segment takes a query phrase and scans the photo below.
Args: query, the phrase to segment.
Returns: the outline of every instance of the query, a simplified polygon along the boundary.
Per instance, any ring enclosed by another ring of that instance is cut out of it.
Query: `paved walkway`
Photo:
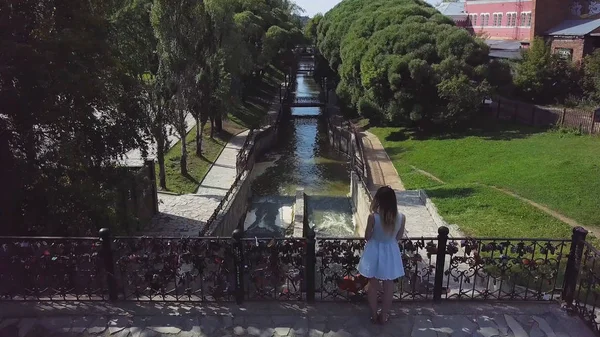
[[[369,187],[375,192],[379,187],[388,185],[394,189],[402,191],[405,190],[404,186],[393,164],[380,141],[375,135],[367,131],[361,131],[361,141],[362,141],[366,159],[369,167]]]
[[[394,189],[398,200],[399,210],[406,215],[407,220],[406,225],[406,232],[409,237],[436,237],[438,233],[438,226],[426,206],[424,200],[421,199],[418,191],[412,190],[406,190],[392,162],[379,139],[374,135],[367,131],[362,131],[360,135],[364,150],[367,164],[369,171],[369,180],[368,184],[373,195],[379,187],[388,185]],[[456,236],[461,235],[456,228],[451,235]]]
[[[151,303],[129,303],[114,305],[103,303],[97,304],[89,303],[4,303],[0,304],[0,337],[69,337],[74,336],[136,337],[247,336],[306,336],[351,337],[385,336],[418,337],[466,336],[486,337],[499,336],[522,337],[594,337],[593,333],[577,317],[569,316],[556,304],[483,304],[479,302],[452,302],[436,305],[428,302],[396,304],[390,320],[386,326],[372,325],[368,319],[368,310],[365,304],[358,305],[347,303],[321,303],[311,306],[300,304],[271,302],[251,303],[242,306],[214,304],[206,305]]]
[[[234,136],[225,147],[203,180],[195,194],[181,195],[174,195],[159,193],[159,214],[154,218],[151,226],[144,231],[143,235],[184,236],[197,236],[199,231],[210,217],[236,179],[236,156],[246,140],[249,130]]]
[[[144,159],[140,150],[138,148],[133,150],[129,151],[121,161],[122,164],[126,166],[139,166],[144,164]],[[180,138],[174,127],[171,124],[166,126],[167,131],[167,135],[169,142],[169,149],[171,148],[180,141]],[[196,125],[195,119],[191,113],[186,116],[186,134]],[[153,140],[148,145],[148,158],[156,158],[156,144]]]

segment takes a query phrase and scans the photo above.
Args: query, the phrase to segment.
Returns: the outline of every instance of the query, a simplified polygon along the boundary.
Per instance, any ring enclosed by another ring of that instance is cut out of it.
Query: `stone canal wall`
[[[355,222],[355,234],[360,236],[364,235],[367,223],[367,218],[370,213],[371,195],[365,184],[363,184],[356,172],[352,171],[351,174],[351,189],[350,193],[353,210],[353,214]]]
[[[252,135],[251,144],[252,148],[248,155],[248,164],[246,169],[232,191],[229,201],[212,226],[206,231],[206,236],[230,236],[244,218],[247,212],[249,201],[252,195],[251,189],[252,179],[248,178],[257,159],[271,148],[277,141],[277,126],[270,126],[270,127],[258,130]]]

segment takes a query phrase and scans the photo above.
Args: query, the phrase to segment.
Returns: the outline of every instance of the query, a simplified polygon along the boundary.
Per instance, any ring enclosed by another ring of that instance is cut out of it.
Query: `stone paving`
[[[406,190],[392,162],[380,141],[376,136],[369,132],[365,131],[361,131],[361,140],[363,143],[367,166],[369,167],[369,180],[368,184],[373,195],[379,187],[388,185],[395,190],[398,202],[399,210],[406,215],[407,220],[406,225],[406,232],[408,237],[437,237],[438,233],[438,225],[420,197],[419,192],[414,190]],[[454,225],[451,235],[456,236],[461,236],[460,231]]]
[[[143,165],[145,159],[144,159],[140,150],[139,149],[135,149],[128,152],[120,162],[126,166],[139,166]],[[174,127],[171,124],[166,126],[167,131],[167,135],[169,142],[169,149],[179,142],[180,138]],[[195,119],[192,114],[188,114],[185,119],[186,123],[186,133],[190,131],[196,124]],[[156,158],[156,145],[153,141],[148,144],[148,158]]]
[[[5,303],[0,304],[0,337],[69,337],[74,336],[134,337],[275,336],[347,337],[390,336],[430,337],[463,336],[486,337],[502,336],[513,337],[590,337],[595,336],[578,317],[570,316],[555,303],[537,304],[522,303],[516,304],[486,304],[479,302],[450,302],[435,304],[428,302],[395,304],[389,323],[383,326],[370,324],[367,304],[335,303],[319,303],[312,305],[276,302],[254,302],[239,306],[234,304],[138,303],[129,302],[111,305],[107,303]]]
[[[159,214],[154,218],[151,226],[143,232],[144,235],[181,236],[197,236],[200,230],[211,216],[235,180],[237,174],[236,169],[236,156],[246,140],[249,130],[234,136],[225,147],[201,183],[195,194],[181,195],[175,195],[163,193],[159,193]]]
[[[379,139],[373,134],[367,131],[361,131],[360,136],[363,146],[367,163],[369,168],[369,186],[375,192],[379,187],[388,185],[394,189],[401,191],[405,190],[404,186],[393,164]]]

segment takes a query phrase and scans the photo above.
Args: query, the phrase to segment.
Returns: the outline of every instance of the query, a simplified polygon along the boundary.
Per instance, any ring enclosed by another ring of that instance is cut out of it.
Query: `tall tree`
[[[110,191],[115,176],[114,159],[131,149],[146,147],[143,132],[144,115],[140,105],[141,93],[137,80],[123,69],[114,46],[110,42],[114,32],[109,20],[112,10],[107,2],[94,0],[72,3],[52,1],[23,0],[0,5],[0,104],[3,108],[0,116],[5,120],[13,162],[23,178],[18,197],[18,209],[15,213],[22,233],[29,231],[50,234],[88,234],[111,219],[110,213],[114,199]]]

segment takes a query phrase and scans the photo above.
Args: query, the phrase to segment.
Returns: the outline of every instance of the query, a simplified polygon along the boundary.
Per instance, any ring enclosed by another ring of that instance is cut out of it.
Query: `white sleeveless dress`
[[[373,233],[371,238],[366,244],[358,266],[359,273],[365,277],[370,278],[375,278],[381,280],[394,280],[404,276],[405,274],[398,242],[396,240],[396,236],[400,230],[404,231],[402,224],[403,214],[398,213],[396,224],[394,230],[390,233],[386,233],[382,226],[382,220],[378,213],[373,214],[374,220]]]

